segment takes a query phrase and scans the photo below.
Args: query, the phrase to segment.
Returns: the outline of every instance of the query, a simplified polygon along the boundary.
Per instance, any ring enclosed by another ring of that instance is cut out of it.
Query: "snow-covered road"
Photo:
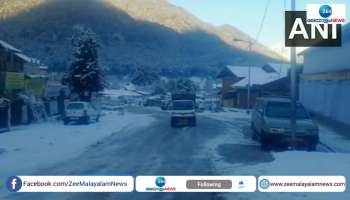
[[[65,127],[60,124],[52,123],[57,127],[51,131],[61,132],[66,129],[70,131],[64,139],[72,138],[72,134],[82,135],[87,132],[91,134],[106,131],[105,135],[88,147],[87,143],[83,145],[85,150],[73,156],[73,152],[63,160],[58,163],[36,168],[32,170],[22,170],[23,173],[41,175],[130,175],[134,176],[143,175],[252,175],[256,176],[267,175],[342,175],[350,178],[350,151],[346,151],[333,153],[320,146],[316,152],[299,151],[265,152],[260,151],[259,144],[251,139],[251,133],[249,127],[249,117],[244,111],[215,113],[206,112],[198,115],[198,127],[170,128],[169,117],[168,113],[151,109],[135,109],[127,116],[107,116],[99,123],[86,126],[73,126]],[[284,199],[327,200],[332,198],[341,200],[350,199],[350,194],[348,189],[345,193],[329,193],[325,194],[315,193],[263,193],[258,192],[252,193],[170,193],[166,194],[152,193],[118,193],[36,194],[12,194],[7,197],[11,199],[101,199],[192,199],[210,200],[249,199]],[[321,139],[327,140],[327,144],[336,145],[337,140],[332,140],[335,136],[330,133],[322,135],[321,131]],[[350,144],[350,141],[342,140],[342,147],[346,147],[346,143]],[[116,121],[127,120],[119,126]],[[40,130],[41,125],[37,125],[33,130]],[[84,138],[76,136],[77,143]],[[90,141],[96,141],[96,137]],[[34,156],[29,154],[25,156]]]
[[[207,144],[207,152],[214,161],[213,165],[216,171],[222,175],[232,174],[239,175],[253,175],[257,177],[270,175],[287,176],[293,175],[298,176],[333,176],[337,175],[344,176],[348,179],[350,178],[350,141],[345,139],[329,129],[322,126],[320,128],[320,136],[321,144],[318,145],[316,152],[298,151],[266,152],[261,152],[257,143],[251,140],[251,135],[249,125],[249,116],[245,113],[241,111],[239,112],[211,113],[204,114],[207,116],[225,121],[227,125],[225,133],[219,137],[209,141]],[[350,192],[348,188],[345,193],[262,193],[258,192],[254,193],[228,193],[218,195],[224,199],[259,199],[278,200],[282,199],[295,200],[303,199],[308,200],[327,200],[331,199],[344,200],[350,199]]]
[[[5,177],[16,174],[29,174],[34,170],[50,166],[66,160],[74,158],[85,151],[88,146],[95,145],[104,138],[113,134],[117,134],[124,129],[133,126],[145,126],[150,124],[154,119],[147,115],[128,114],[123,116],[112,112],[108,112],[102,117],[99,123],[95,123],[88,125],[64,125],[59,121],[54,121],[45,123],[16,127],[10,132],[0,134],[0,177],[3,181]]]

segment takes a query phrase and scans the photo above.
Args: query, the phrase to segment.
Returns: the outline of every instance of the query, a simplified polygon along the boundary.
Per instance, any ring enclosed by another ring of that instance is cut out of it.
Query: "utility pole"
[[[251,96],[251,63],[250,61],[248,68],[248,82],[247,97],[247,107],[248,113],[250,112]],[[249,52],[252,52],[252,47],[253,43],[251,41],[247,42],[249,43]]]
[[[291,65],[291,70],[290,74],[291,82],[291,118],[290,122],[291,126],[291,135],[292,149],[295,150],[296,146],[296,109],[297,93],[296,95],[297,90],[296,86],[297,86],[296,80],[297,76],[296,71],[296,47],[291,47],[290,51]],[[296,2],[295,0],[291,0],[291,10],[294,11],[296,10]]]
[[[251,94],[251,69],[252,65],[251,67],[251,62],[249,62],[248,69],[248,77],[247,94],[247,111],[249,114],[250,110]],[[246,40],[238,39],[234,38],[236,39],[233,39],[233,41],[238,42],[243,42],[248,44],[248,51],[251,52],[252,52],[252,47],[254,43],[255,42],[249,41],[251,40]]]

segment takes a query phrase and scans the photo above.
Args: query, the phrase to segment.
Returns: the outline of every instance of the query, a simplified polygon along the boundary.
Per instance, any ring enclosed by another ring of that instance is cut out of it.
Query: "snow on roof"
[[[261,74],[251,74],[251,79],[250,84],[253,85],[262,85],[279,79],[282,78],[279,74],[273,73],[267,73],[265,72]],[[233,86],[240,87],[244,87],[248,85],[248,78],[245,78],[233,84]]]
[[[113,97],[126,96],[142,96],[141,94],[134,91],[127,90],[123,89],[115,90],[117,89],[105,89],[103,93],[105,95]]]
[[[25,55],[21,53],[15,53],[15,55],[16,55],[20,58],[26,62],[30,63],[34,60],[32,58]]]
[[[152,93],[150,92],[138,90],[133,90],[133,92],[134,92],[141,95],[149,95]]]
[[[250,70],[250,78],[251,76],[250,84],[253,85],[261,85],[277,80],[286,76],[279,73],[268,73],[260,67],[254,67],[252,66]],[[228,67],[232,73],[233,73],[238,77],[243,78],[243,79],[233,84],[232,85],[232,86],[237,87],[244,87],[248,85],[248,81],[249,67],[245,66],[228,66]]]
[[[48,66],[42,65],[38,67],[40,68],[39,69],[43,70],[47,70],[48,68]]]
[[[230,65],[226,67],[232,72],[232,73],[238,77],[244,78],[242,77],[247,77],[248,75],[249,66],[232,66]],[[251,72],[252,74],[254,70],[261,71],[261,68],[260,68],[256,66],[251,66]]]
[[[27,77],[35,79],[36,78],[47,78],[47,76],[45,75],[29,74],[26,74]]]
[[[290,64],[284,63],[268,63],[263,66],[266,66],[267,65],[274,69],[276,73],[280,74],[282,76],[287,76],[288,74],[288,72],[290,68]]]
[[[8,49],[12,51],[18,52],[22,52],[22,51],[14,47],[6,42],[2,40],[0,40],[0,46],[1,46],[6,49]]]

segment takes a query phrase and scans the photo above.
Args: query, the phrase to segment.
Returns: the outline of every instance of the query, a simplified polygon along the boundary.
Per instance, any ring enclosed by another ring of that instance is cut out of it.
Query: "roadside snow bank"
[[[337,152],[346,153],[350,153],[350,140],[330,129],[324,126],[320,125],[319,124],[320,136],[320,140],[324,143],[328,145],[331,149]]]
[[[260,152],[259,143],[252,140],[250,136],[244,131],[250,131],[249,124],[249,120],[250,116],[243,111],[229,112],[209,113],[205,112],[205,116],[225,122],[227,127],[225,133],[209,141],[205,146],[204,151],[213,161],[213,166],[218,175],[238,175],[252,175],[257,177],[262,176],[288,176],[292,175],[299,176],[345,176],[348,183],[350,176],[350,154],[344,149],[349,149],[349,142],[335,133],[323,127],[320,127],[320,136],[322,141],[333,146],[330,146],[339,153],[316,152],[298,151],[272,152]],[[344,200],[350,199],[350,190],[348,185],[345,193],[262,193],[258,191],[254,193],[230,193],[220,194],[227,199],[258,199],[279,200],[283,199],[290,200],[327,200],[331,199]]]
[[[250,119],[251,115],[247,113],[247,111],[246,110],[238,109],[225,109],[225,111],[223,112],[214,112],[206,111],[202,113],[198,113],[198,115],[204,116],[223,121],[230,121],[238,119],[246,119],[246,120]],[[247,122],[249,122],[248,120]]]
[[[235,171],[239,169],[239,173],[259,175],[324,175],[339,175],[343,176],[350,177],[350,172],[349,168],[350,164],[350,154],[334,153],[317,152],[295,151],[287,151],[285,152],[273,152],[272,154],[275,160],[271,162],[267,163],[258,164],[253,166],[246,166],[241,169],[235,167]]]
[[[0,134],[0,154],[0,178],[5,177],[23,172],[30,173],[30,169],[35,169],[49,165],[72,158],[83,152],[89,146],[114,133],[121,131],[126,127],[145,126],[153,122],[153,118],[149,115],[127,114],[123,116],[114,113],[110,113],[100,118],[100,122],[87,125],[70,125],[66,126],[61,122],[51,122],[26,126],[15,127],[11,132]]]

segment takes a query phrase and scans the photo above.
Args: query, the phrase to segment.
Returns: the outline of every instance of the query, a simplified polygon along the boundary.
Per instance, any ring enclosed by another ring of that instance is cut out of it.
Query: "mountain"
[[[180,7],[175,6],[164,0],[0,0],[0,39],[7,41],[21,49],[29,55],[40,59],[49,65],[52,70],[63,70],[69,65],[71,53],[69,39],[75,26],[80,25],[91,28],[98,35],[101,45],[100,54],[100,60],[103,65],[109,68],[111,72],[127,74],[131,72],[139,65],[154,67],[169,75],[188,74],[206,74],[216,72],[218,68],[226,64],[263,63],[281,58],[276,54],[258,43],[253,48],[254,53],[248,52],[246,43],[234,42],[233,38],[253,41],[248,35],[229,25],[219,26],[213,26],[198,19]]]

